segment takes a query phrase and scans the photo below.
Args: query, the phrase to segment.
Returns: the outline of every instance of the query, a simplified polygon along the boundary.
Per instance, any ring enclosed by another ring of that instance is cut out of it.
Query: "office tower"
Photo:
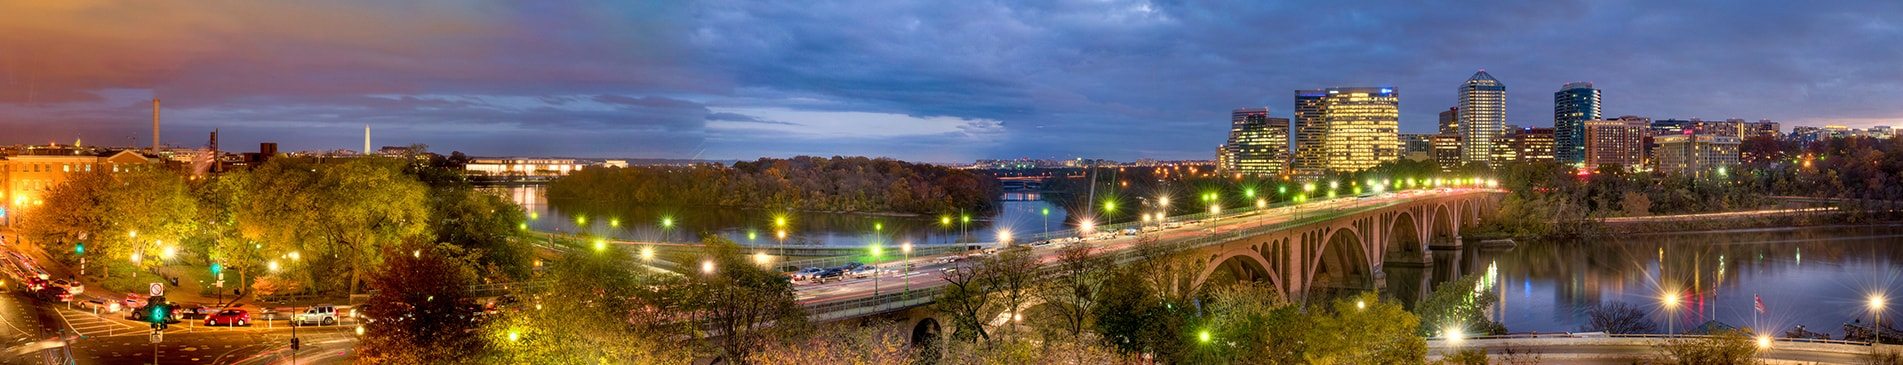
[[[1448,172],[1460,165],[1460,140],[1458,134],[1439,134],[1432,137],[1430,141],[1433,151],[1433,160],[1441,167],[1441,171]]]
[[[1458,120],[1462,145],[1462,162],[1486,164],[1491,160],[1492,141],[1501,134],[1506,123],[1506,86],[1481,69],[1464,82],[1459,89]]]
[[[1555,134],[1555,129],[1549,128],[1510,128],[1507,132],[1495,140],[1492,156],[1496,166],[1507,163],[1518,162],[1528,162],[1554,159],[1554,149],[1556,145]]]
[[[1399,135],[1399,146],[1402,159],[1418,161],[1433,161],[1433,150],[1432,139],[1436,134],[1422,134],[1404,133]]]
[[[1589,82],[1575,82],[1565,84],[1554,96],[1554,122],[1555,158],[1557,162],[1567,165],[1582,165],[1584,160],[1584,121],[1601,119],[1600,92]]]
[[[1325,90],[1295,90],[1294,134],[1292,166],[1296,174],[1307,177],[1319,177],[1326,167],[1325,150],[1325,136],[1326,128],[1322,113],[1322,100],[1327,95]]]
[[[1287,167],[1289,139],[1289,119],[1268,117],[1269,108],[1243,108],[1232,111],[1232,126],[1227,144],[1222,148],[1227,155],[1227,172],[1261,176],[1282,174]]]
[[[1235,171],[1236,167],[1233,162],[1233,156],[1229,150],[1227,144],[1218,145],[1216,152],[1216,168],[1219,172],[1228,173]]]
[[[1438,118],[1438,130],[1440,134],[1455,135],[1459,134],[1458,112],[1459,107],[1450,107],[1449,109],[1439,113]]]
[[[1327,170],[1350,172],[1369,168],[1383,162],[1399,159],[1398,138],[1398,93],[1391,87],[1344,87],[1327,89],[1321,103],[1322,119],[1325,126],[1325,166]]]
[[[1782,136],[1780,123],[1766,119],[1756,122],[1746,123],[1746,138],[1766,137],[1773,138],[1781,138]]]
[[[1728,166],[1737,166],[1740,159],[1740,142],[1736,136],[1689,131],[1676,135],[1664,135],[1655,137],[1655,141],[1658,145],[1657,154],[1659,172],[1678,174],[1686,174],[1698,177],[1725,175]]]
[[[1616,165],[1629,171],[1637,169],[1645,164],[1645,142],[1649,135],[1649,126],[1645,118],[1626,116],[1616,120],[1592,120],[1584,122],[1584,157],[1583,162],[1586,169],[1596,169],[1608,165]]]

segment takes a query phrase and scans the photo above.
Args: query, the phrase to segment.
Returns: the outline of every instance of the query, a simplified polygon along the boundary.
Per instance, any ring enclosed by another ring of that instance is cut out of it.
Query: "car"
[[[1126,228],[1121,231],[1124,236],[1133,236],[1138,234],[1139,230],[1136,228]]]
[[[217,326],[221,325],[230,326],[246,326],[250,325],[251,321],[248,311],[242,309],[226,308],[206,315],[203,324],[207,326]]]
[[[205,306],[202,304],[196,304],[183,308],[179,315],[184,319],[201,319],[205,318],[213,312],[214,310]]]
[[[145,306],[146,301],[145,297],[137,294],[129,294],[131,293],[125,295],[125,297],[122,301],[124,308],[140,308]]]
[[[811,280],[817,274],[825,270],[824,268],[814,267],[807,267],[791,273],[790,275],[793,280]]]
[[[332,305],[325,304],[308,307],[305,311],[294,316],[293,322],[303,325],[308,325],[314,323],[321,325],[329,325],[337,323],[338,317],[336,307]]]
[[[850,271],[850,275],[855,278],[864,278],[871,277],[877,274],[879,270],[875,267],[869,266],[862,266]]]
[[[41,286],[35,293],[37,298],[48,301],[67,302],[72,301],[72,294],[63,288],[52,286]]]
[[[66,289],[72,294],[82,294],[84,290],[84,286],[75,281],[76,282],[70,282],[64,279],[56,279],[51,281],[50,285]]]
[[[848,271],[841,268],[828,268],[815,275],[813,279],[816,282],[824,282],[830,280],[836,280],[844,278]]]

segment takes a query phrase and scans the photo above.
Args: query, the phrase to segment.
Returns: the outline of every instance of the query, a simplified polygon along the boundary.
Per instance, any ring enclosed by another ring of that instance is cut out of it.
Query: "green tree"
[[[1451,328],[1466,334],[1504,334],[1505,328],[1493,322],[1486,316],[1486,310],[1499,300],[1492,290],[1485,290],[1493,283],[1485,282],[1485,275],[1470,275],[1463,278],[1442,283],[1428,297],[1417,304],[1415,310],[1420,323],[1418,335],[1431,336],[1440,335]]]
[[[702,246],[702,265],[711,264],[712,272],[703,271],[686,275],[688,288],[680,303],[696,324],[700,323],[707,331],[698,335],[712,341],[722,358],[743,361],[756,349],[770,339],[798,334],[807,329],[805,313],[795,300],[793,287],[786,276],[758,265],[741,253],[739,246],[717,235],[705,235]]]
[[[483,334],[494,350],[486,362],[520,364],[572,364],[581,363],[654,364],[689,363],[702,352],[686,340],[694,329],[691,322],[684,321],[686,280],[678,276],[647,271],[621,246],[613,246],[600,251],[572,251],[551,262],[536,279],[547,283],[527,294],[521,308],[506,310],[496,319],[484,325]]]
[[[381,269],[373,274],[371,286],[380,289],[369,298],[367,314],[377,320],[367,323],[358,357],[366,362],[395,364],[433,364],[470,362],[484,345],[483,337],[471,335],[481,326],[475,319],[478,310],[469,287],[478,283],[473,256],[456,246],[443,244],[418,244],[388,250],[389,259]]]
[[[1308,344],[1311,350],[1306,361],[1313,364],[1387,364],[1420,363],[1424,361],[1426,350],[1425,339],[1417,334],[1420,321],[1397,303],[1379,300],[1374,293],[1366,293],[1358,296],[1336,300],[1326,311],[1328,315],[1318,316]]]

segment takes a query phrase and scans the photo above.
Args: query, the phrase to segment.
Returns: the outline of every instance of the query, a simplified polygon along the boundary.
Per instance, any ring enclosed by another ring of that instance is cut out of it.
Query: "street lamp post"
[[[1676,321],[1675,312],[1680,300],[1678,292],[1670,292],[1660,298],[1668,314],[1667,322],[1668,326],[1668,335],[1676,335],[1674,327]]]
[[[901,250],[904,255],[905,273],[901,275],[904,282],[905,291],[909,294],[909,276],[913,270],[913,265],[910,260],[910,256],[912,252],[912,243],[908,241],[902,243]]]
[[[1881,332],[1884,328],[1881,323],[1881,315],[1886,304],[1886,300],[1881,293],[1870,295],[1868,301],[1868,305],[1873,315],[1873,330],[1874,336],[1873,341],[1873,345],[1881,345]]]

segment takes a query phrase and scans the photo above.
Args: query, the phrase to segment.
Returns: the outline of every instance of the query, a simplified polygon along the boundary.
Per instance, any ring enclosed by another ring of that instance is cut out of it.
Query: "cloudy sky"
[[[258,141],[276,141],[288,150],[358,148],[364,124],[372,125],[377,145],[423,143],[440,152],[459,150],[471,154],[736,159],[800,155],[867,155],[940,162],[1023,157],[1208,159],[1226,132],[1229,109],[1267,105],[1276,116],[1288,116],[1294,89],[1366,85],[1395,86],[1401,94],[1403,131],[1432,131],[1436,112],[1452,105],[1457,84],[1482,68],[1509,85],[1509,121],[1521,125],[1551,125],[1551,93],[1568,81],[1592,81],[1603,90],[1607,115],[1767,119],[1793,124],[1903,124],[1903,1],[1123,1],[602,1],[0,1],[0,143],[148,144],[150,98],[163,98],[167,144],[203,145],[207,131],[219,128],[226,150],[253,150]]]

